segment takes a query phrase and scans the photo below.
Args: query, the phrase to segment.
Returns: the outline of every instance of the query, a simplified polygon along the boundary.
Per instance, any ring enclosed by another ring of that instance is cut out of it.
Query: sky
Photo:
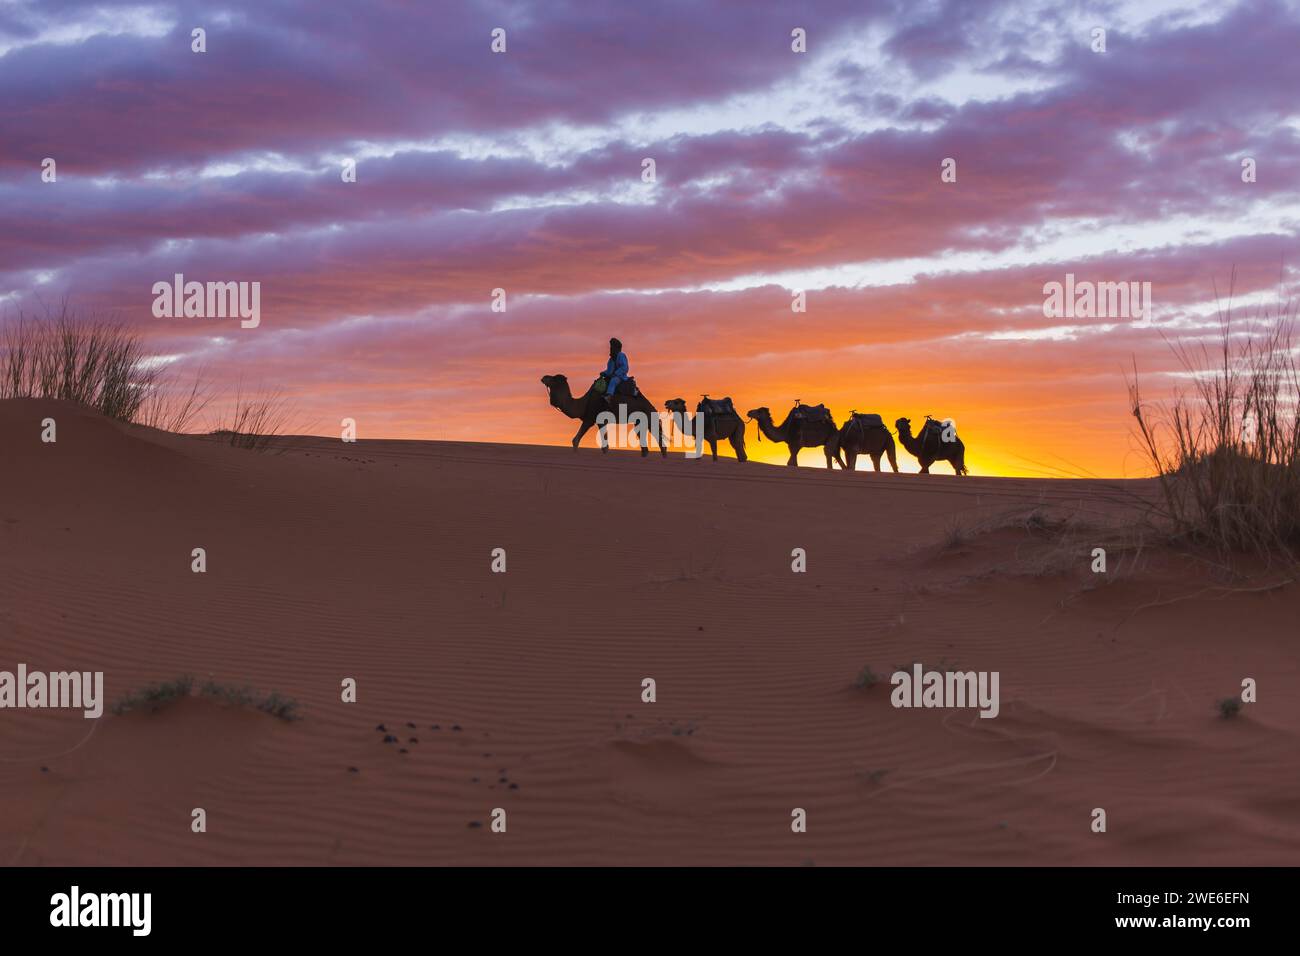
[[[842,2],[276,2],[130,4],[0,0],[0,322],[68,300],[79,313],[113,316],[136,327],[175,383],[202,375],[221,396],[277,388],[288,400],[294,430],[334,435],[352,417],[359,437],[566,444],[575,427],[548,404],[540,376],[561,371],[582,386],[603,369],[609,336],[621,338],[637,381],[652,401],[728,394],[742,410],[767,405],[779,419],[796,400],[896,417],[954,419],[973,474],[1135,476],[1148,471],[1132,437],[1124,370],[1138,369],[1145,394],[1161,398],[1188,381],[1169,345],[1215,336],[1232,274],[1236,313],[1245,317],[1297,291],[1300,178],[1300,9],[1277,0],[1234,3]],[[260,323],[253,329],[230,317],[156,317],[154,285],[180,274],[188,281],[260,283]],[[1094,283],[1151,283],[1147,315],[1046,316],[1044,286],[1067,278]],[[785,460],[750,426],[752,457]]]

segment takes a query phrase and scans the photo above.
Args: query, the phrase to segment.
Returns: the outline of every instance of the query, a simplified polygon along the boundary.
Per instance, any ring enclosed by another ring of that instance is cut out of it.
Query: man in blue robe
[[[615,395],[620,384],[627,380],[629,371],[628,359],[622,351],[622,343],[616,338],[610,338],[610,356],[605,371],[601,374],[606,380],[606,390],[605,394],[607,401]]]

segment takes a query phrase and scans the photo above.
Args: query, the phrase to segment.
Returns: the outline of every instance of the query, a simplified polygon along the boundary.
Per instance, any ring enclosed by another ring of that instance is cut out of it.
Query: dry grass
[[[973,521],[955,517],[949,519],[942,533],[940,550],[955,550],[972,543],[976,538],[999,531],[1014,530],[1023,531],[1028,537],[1056,539],[1084,525],[1074,514],[1065,515],[1043,506],[1032,505],[1010,508],[991,513]]]
[[[204,374],[200,370],[189,386],[176,386],[159,375],[140,407],[136,423],[169,432],[182,433],[188,432],[213,399],[213,391]]]
[[[41,320],[21,313],[15,320],[5,324],[0,342],[0,398],[35,398],[67,400],[92,408],[109,417],[126,422],[134,422],[159,380],[159,372],[144,350],[140,337],[122,324],[96,316],[80,317],[64,305]]]
[[[226,438],[232,446],[259,451],[264,451],[271,447],[277,437],[283,435],[292,416],[292,412],[283,393],[277,389],[246,393],[241,382],[236,392],[234,402],[211,434]]]
[[[1189,393],[1180,392],[1167,404],[1144,403],[1135,370],[1128,389],[1140,447],[1158,477],[1161,495],[1152,512],[1176,542],[1209,547],[1222,556],[1243,552],[1293,564],[1300,548],[1300,422],[1297,417],[1300,376],[1292,343],[1296,306],[1295,301],[1234,324],[1231,305],[1219,311],[1220,327],[1215,347],[1170,344],[1194,384]]]
[[[192,693],[194,678],[189,675],[181,675],[175,679],[148,685],[141,689],[128,693],[112,706],[112,713],[119,715],[138,710],[147,709],[151,712],[157,711],[162,707],[177,700],[189,697]]]
[[[66,400],[88,407],[116,420],[176,432],[186,432],[211,399],[211,391],[201,371],[190,386],[177,386],[167,375],[157,357],[147,352],[140,334],[122,323],[93,314],[78,314],[65,303],[39,318],[20,313],[15,319],[0,326],[0,398],[34,398]]]
[[[164,363],[146,350],[142,336],[125,324],[93,315],[79,315],[65,303],[39,318],[19,313],[17,317],[0,325],[0,398],[34,398],[68,400],[117,420],[177,433],[190,432],[214,402],[215,394],[202,369],[187,386],[166,375]],[[241,382],[232,402],[209,428],[211,433],[227,439],[232,446],[264,451],[285,433],[293,412],[281,390],[245,391]]]
[[[996,511],[972,522],[951,521],[945,528],[937,550],[939,554],[980,547],[993,563],[964,581],[999,575],[1018,578],[1073,577],[1083,581],[1079,593],[1133,578],[1146,567],[1151,529],[1144,522],[1114,517],[1102,521],[1088,509],[1034,505]],[[1097,548],[1104,549],[1105,571],[1093,571]],[[981,539],[997,534],[996,544]]]
[[[218,700],[230,705],[255,709],[286,721],[300,720],[296,701],[273,691],[269,694],[263,695],[246,686],[223,685],[209,679],[198,687],[198,696]],[[172,680],[153,684],[127,694],[113,705],[112,713],[120,715],[140,710],[154,712],[175,701],[195,696],[195,680],[191,675],[183,674]]]

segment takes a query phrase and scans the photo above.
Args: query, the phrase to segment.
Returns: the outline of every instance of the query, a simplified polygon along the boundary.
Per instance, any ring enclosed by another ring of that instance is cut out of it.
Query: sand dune
[[[272,454],[119,425],[64,403],[18,399],[0,405],[0,669],[104,670],[107,699],[182,673],[289,695],[300,703],[298,722],[195,697],[157,710],[89,720],[69,711],[0,710],[0,862],[11,864],[1282,864],[1300,852],[1300,668],[1295,651],[1296,587],[1251,594],[1224,590],[1206,565],[1154,549],[1118,581],[1097,587],[1082,545],[996,518],[1038,506],[1100,525],[1129,524],[1145,483],[871,475],[543,447],[424,442],[288,439]],[[880,676],[911,662],[1000,672],[1001,714],[893,708],[888,684],[853,686],[864,665]],[[1259,680],[1260,700],[1229,721],[1214,708],[1248,676]],[[40,419],[58,420],[58,443],[40,443]],[[1089,831],[1094,806],[1108,810],[1108,833]],[[506,549],[508,573],[490,573],[491,549]],[[208,573],[190,572],[192,548],[206,548]],[[208,833],[190,832],[192,808],[207,810]],[[340,681],[357,679],[358,702],[340,702]],[[808,572],[791,573],[791,549],[806,548]],[[808,832],[790,832],[794,807],[808,811]],[[642,678],[657,681],[657,703],[640,702]],[[509,815],[504,835],[486,826],[498,806]]]

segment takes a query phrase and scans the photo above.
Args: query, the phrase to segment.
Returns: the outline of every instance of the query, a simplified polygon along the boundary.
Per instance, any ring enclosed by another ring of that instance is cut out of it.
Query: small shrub
[[[966,544],[968,540],[968,532],[955,518],[945,527],[941,546],[943,550],[957,550]]]
[[[201,685],[200,695],[217,699],[238,707],[249,707],[269,714],[285,721],[298,720],[296,701],[285,697],[274,691],[263,697],[248,686],[238,687],[231,685],[222,685],[210,680]]]
[[[871,667],[868,665],[863,667],[859,674],[854,681],[854,687],[862,689],[870,688],[879,682],[880,678],[874,672]]]
[[[183,675],[173,680],[149,685],[139,690],[130,692],[113,705],[112,712],[118,715],[135,710],[145,708],[152,712],[173,701],[190,696],[195,681],[190,675]]]
[[[209,679],[198,687],[199,696],[216,699],[235,706],[253,708],[286,721],[299,719],[296,702],[274,691],[265,696],[260,695],[251,688],[219,684]],[[152,712],[173,701],[191,696],[194,691],[195,679],[187,674],[173,680],[149,685],[140,690],[131,692],[112,706],[113,713],[120,715],[134,710],[146,708]]]

